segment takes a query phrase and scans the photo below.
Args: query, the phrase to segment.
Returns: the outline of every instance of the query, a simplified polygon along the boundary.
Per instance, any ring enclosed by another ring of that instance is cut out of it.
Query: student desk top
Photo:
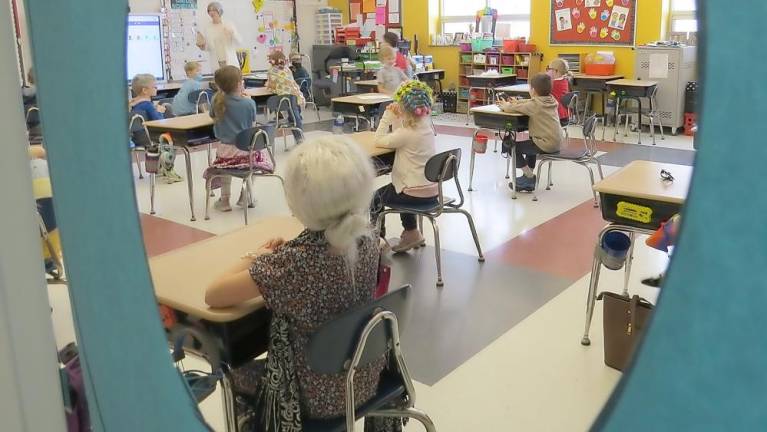
[[[528,129],[528,116],[521,114],[504,112],[495,104],[470,108],[467,114],[473,116],[476,129],[474,135],[473,142],[481,129],[489,129],[494,131],[509,131],[512,135],[512,139],[516,140],[516,133]],[[470,177],[468,190],[473,192],[473,176],[476,153],[473,144],[470,159]],[[507,159],[506,178],[509,178],[510,164],[515,162],[516,155],[511,151],[511,157]],[[516,200],[516,190],[512,190],[512,198]]]
[[[332,105],[331,107],[333,112],[344,114],[355,117],[356,125],[355,130],[359,130],[359,118],[361,117],[367,120],[372,129],[374,126],[373,118],[376,113],[379,106],[383,103],[394,101],[391,97],[387,95],[379,93],[363,93],[361,94],[338,97],[331,99]]]
[[[379,147],[375,146],[375,132],[370,131],[360,132],[348,135],[348,137],[356,142],[373,158],[395,153],[394,149]]]
[[[339,97],[333,98],[331,101],[335,104],[348,104],[358,106],[365,106],[378,105],[385,102],[389,102],[393,100],[390,96],[378,93],[365,93],[361,94]]]
[[[150,131],[155,130],[161,130],[162,132],[185,131],[204,128],[208,127],[212,127],[214,122],[209,113],[202,113],[176,117],[166,119],[150,121],[145,122],[145,125]]]
[[[210,308],[205,302],[205,292],[214,279],[220,275],[222,271],[233,266],[241,256],[256,250],[267,241],[275,237],[281,237],[287,240],[294,238],[304,229],[297,219],[290,217],[273,217],[255,221],[248,226],[226,234],[210,238],[170,252],[151,258],[149,262],[156,295],[158,302],[195,317],[218,323],[235,321],[256,310],[264,308],[264,300],[259,297],[237,306],[226,308]]]
[[[612,231],[621,231],[628,234],[630,243],[625,262],[624,293],[628,293],[628,285],[632,263],[634,241],[637,234],[651,235],[661,224],[675,214],[679,213],[687,195],[693,171],[693,167],[638,160],[631,163],[594,185],[594,190],[599,191],[603,218],[610,223],[599,234],[596,242],[587,301],[586,319],[584,331],[581,341],[581,345],[590,345],[589,332],[594,310],[601,268],[601,247],[605,235]],[[664,180],[660,174],[661,170],[666,170],[674,177],[673,181]]]
[[[429,70],[418,71],[414,74],[420,78],[418,79],[431,80],[437,80],[444,79],[445,75],[445,70],[441,69],[433,69]]]
[[[593,189],[602,194],[611,194],[676,204],[682,204],[685,200],[690,184],[693,168],[689,166],[661,163],[641,160],[637,160],[630,163],[616,172],[595,184]],[[674,176],[674,182],[661,180],[660,172],[663,168],[668,171]]]
[[[511,93],[509,94],[528,96],[529,98],[530,85],[526,83],[521,84],[514,84],[516,85],[497,87],[495,90],[498,92]]]
[[[244,94],[252,98],[260,98],[272,96],[276,94],[273,91],[265,87],[253,87],[244,89]]]
[[[362,89],[371,93],[377,93],[377,90],[378,84],[377,80],[361,80],[357,81],[354,81],[353,84],[358,87]]]
[[[178,90],[182,87],[183,81],[172,81],[170,82],[158,83],[157,82],[156,87],[158,91],[167,91]]]

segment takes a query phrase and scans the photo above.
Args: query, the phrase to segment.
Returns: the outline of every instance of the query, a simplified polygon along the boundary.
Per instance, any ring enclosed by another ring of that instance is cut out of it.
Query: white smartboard
[[[265,0],[218,0],[223,7],[224,11],[222,18],[234,25],[241,37],[242,43],[241,49],[247,49],[250,55],[250,64],[251,70],[268,70],[267,54],[274,48],[281,48],[286,55],[290,53],[295,31],[293,23],[293,1]],[[211,22],[207,14],[208,0],[197,0],[197,27],[203,29]]]
[[[163,54],[163,38],[160,15],[154,14],[131,14],[128,16],[127,35],[127,80],[131,79],[138,74],[152,74],[159,80],[165,80],[165,68]]]

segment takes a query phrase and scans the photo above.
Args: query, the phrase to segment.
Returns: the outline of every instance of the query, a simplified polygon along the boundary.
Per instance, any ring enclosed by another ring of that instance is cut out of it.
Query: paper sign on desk
[[[385,24],[386,22],[386,8],[384,7],[378,7],[376,10],[376,24],[378,25]]]
[[[650,54],[649,59],[649,79],[657,78],[664,79],[668,77],[668,54]]]
[[[362,12],[365,13],[374,13],[376,8],[376,0],[363,0],[362,3]]]

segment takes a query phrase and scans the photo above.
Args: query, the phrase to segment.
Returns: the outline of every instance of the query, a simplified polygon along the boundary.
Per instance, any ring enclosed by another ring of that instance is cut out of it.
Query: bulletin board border
[[[549,44],[556,46],[595,46],[612,47],[635,48],[636,44],[637,14],[638,0],[634,0],[631,8],[630,8],[632,16],[631,25],[631,41],[624,43],[593,41],[555,41],[553,36],[556,23],[552,18],[555,10],[555,0],[549,0],[549,9],[548,16],[550,23],[548,27],[549,31]]]

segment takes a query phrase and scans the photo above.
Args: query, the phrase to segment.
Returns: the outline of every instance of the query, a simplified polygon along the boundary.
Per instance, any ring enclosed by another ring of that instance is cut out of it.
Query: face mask
[[[198,82],[203,80],[203,75],[201,73],[197,73],[199,74],[195,75],[193,79]]]

